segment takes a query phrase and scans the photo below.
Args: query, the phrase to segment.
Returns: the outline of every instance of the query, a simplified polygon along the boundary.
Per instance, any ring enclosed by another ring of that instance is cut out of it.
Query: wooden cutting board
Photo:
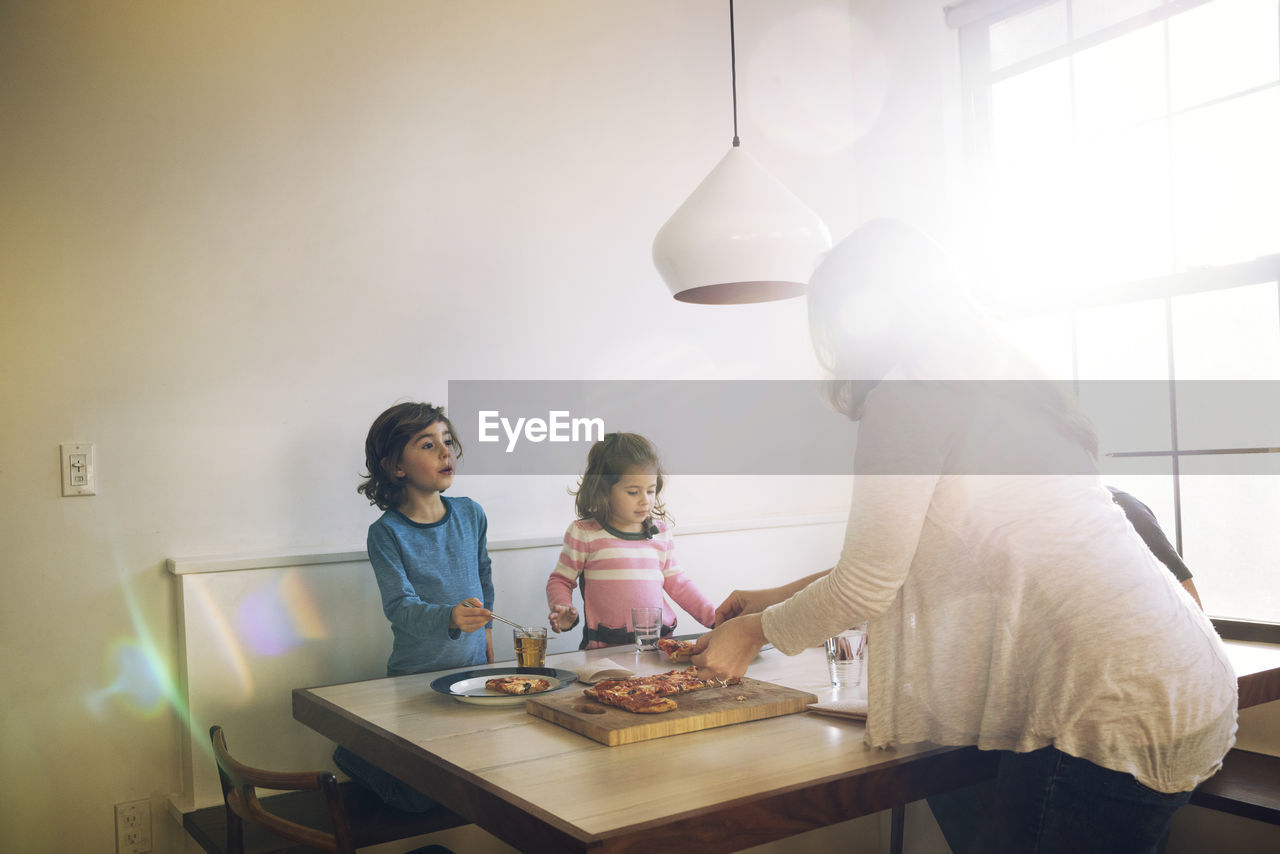
[[[675,697],[679,709],[659,714],[637,714],[595,702],[582,694],[584,686],[576,683],[561,691],[525,700],[527,713],[565,727],[606,745],[613,746],[804,711],[817,697],[809,693],[750,678],[744,677],[741,684],[722,688],[709,688]]]

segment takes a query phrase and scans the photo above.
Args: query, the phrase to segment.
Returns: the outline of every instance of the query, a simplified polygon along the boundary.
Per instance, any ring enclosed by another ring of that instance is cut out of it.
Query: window
[[[1008,320],[1015,337],[1055,375],[1079,380],[1082,403],[1099,427],[1109,481],[1150,505],[1194,572],[1207,611],[1220,617],[1280,623],[1280,417],[1258,418],[1257,400],[1280,416],[1280,3],[1275,0],[970,0],[948,10],[948,20],[959,29],[974,185],[973,250],[986,270],[978,296]],[[1128,418],[1091,399],[1091,381],[1121,381],[1143,418]]]

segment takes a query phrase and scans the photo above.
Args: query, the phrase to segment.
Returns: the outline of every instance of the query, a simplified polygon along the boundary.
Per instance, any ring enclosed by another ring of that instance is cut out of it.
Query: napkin
[[[580,681],[585,684],[590,684],[607,679],[625,679],[635,675],[633,671],[607,658],[599,658],[588,662],[573,669]]]
[[[861,720],[866,720],[868,708],[868,702],[866,698],[859,698],[855,699],[826,701],[810,704],[808,710],[815,713]]]

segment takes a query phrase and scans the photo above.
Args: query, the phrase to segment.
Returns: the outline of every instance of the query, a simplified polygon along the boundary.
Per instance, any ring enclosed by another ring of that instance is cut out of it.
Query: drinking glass
[[[545,664],[545,658],[547,639],[547,627],[525,627],[513,630],[513,637],[518,667],[526,668],[543,668]]]
[[[656,649],[656,642],[660,636],[662,624],[662,609],[657,607],[632,608],[632,622],[635,639],[636,651],[643,651]]]
[[[865,656],[866,642],[865,623],[847,630],[825,641],[827,660],[831,684],[836,687],[851,687],[860,685],[862,666]]]

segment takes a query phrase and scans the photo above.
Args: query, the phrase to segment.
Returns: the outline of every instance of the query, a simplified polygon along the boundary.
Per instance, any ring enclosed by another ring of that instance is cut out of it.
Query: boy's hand
[[[473,597],[454,606],[450,615],[450,628],[457,629],[467,633],[470,633],[485,627],[492,618],[491,612],[483,607],[483,603],[478,599]]]
[[[557,633],[573,628],[578,623],[578,612],[572,606],[566,605],[558,605],[553,608],[549,615],[549,623],[553,630]]]

